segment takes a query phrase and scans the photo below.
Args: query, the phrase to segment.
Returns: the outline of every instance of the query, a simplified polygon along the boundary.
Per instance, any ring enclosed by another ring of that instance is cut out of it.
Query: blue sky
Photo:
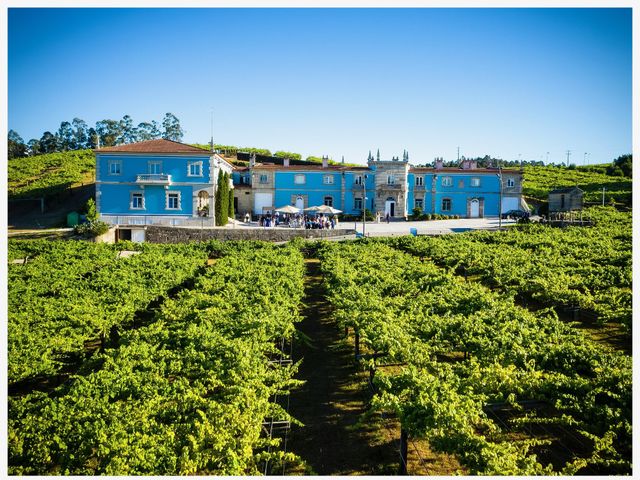
[[[605,162],[631,151],[632,82],[631,9],[128,9],[9,9],[9,126],[27,140],[58,129],[61,121],[80,117],[91,125],[104,118],[119,119],[128,113],[136,123],[161,118],[170,111],[181,120],[187,142],[207,142],[210,136],[210,108],[214,111],[216,143],[290,150],[306,155],[325,155],[363,164],[370,150],[380,149],[382,159],[402,155],[403,148],[409,151],[411,164],[430,163],[436,155],[455,160],[459,145],[461,155],[547,160],[558,162],[566,160],[566,149],[572,150],[571,162],[582,164],[586,152],[590,163]]]

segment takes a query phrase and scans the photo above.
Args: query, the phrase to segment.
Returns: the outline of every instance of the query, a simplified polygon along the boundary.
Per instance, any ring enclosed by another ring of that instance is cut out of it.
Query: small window
[[[451,199],[446,198],[442,200],[442,211],[446,212],[447,211],[451,211],[451,205],[452,207]]]
[[[354,209],[356,210],[360,210],[360,212],[363,208],[363,199],[361,198],[355,198],[354,201]]]
[[[137,209],[141,210],[144,209],[144,197],[143,192],[133,192],[131,193],[130,202],[130,209]]]
[[[198,177],[202,176],[202,162],[200,161],[198,162],[188,162],[188,176],[196,176]]]
[[[151,174],[161,174],[162,172],[162,162],[158,161],[152,161],[148,162],[148,173]]]
[[[178,210],[181,208],[180,205],[180,192],[173,192],[169,193],[168,191],[167,196],[167,204],[166,208],[170,210]]]
[[[423,176],[416,176],[415,179],[415,185],[418,186],[423,186],[424,184],[424,180]]]
[[[357,175],[356,177],[355,175],[354,184],[357,185],[362,185],[363,181],[362,175]]]
[[[442,186],[448,187],[453,185],[453,182],[452,177],[446,176],[448,177],[442,177],[442,183],[441,181]]]
[[[388,175],[387,176],[387,183],[388,185],[392,185],[395,184],[395,176],[392,174]]]
[[[478,177],[472,177],[471,180],[471,187],[479,187],[480,185],[480,178]]]
[[[265,174],[261,174],[259,178],[259,183],[264,184],[268,183],[268,176]]]
[[[333,207],[333,197],[329,196],[325,196],[324,199],[324,205],[331,207]]]
[[[510,178],[508,178],[507,181],[506,186],[510,188],[515,186],[515,182],[514,179]]]
[[[324,175],[323,178],[323,183],[329,185],[333,184],[334,182],[334,176],[332,175]]]
[[[423,207],[423,199],[421,198],[416,198],[415,201],[415,208],[419,208],[422,209]]]
[[[303,174],[298,174],[294,175],[294,183],[297,184],[305,184],[306,182],[306,176]]]
[[[121,173],[121,161],[119,160],[110,160],[109,163],[109,174],[112,175],[120,175]]]

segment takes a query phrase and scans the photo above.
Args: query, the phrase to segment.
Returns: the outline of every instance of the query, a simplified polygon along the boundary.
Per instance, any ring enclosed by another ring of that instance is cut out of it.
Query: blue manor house
[[[330,165],[326,156],[321,164],[262,156],[260,163],[251,155],[248,166],[236,167],[222,154],[167,140],[153,140],[132,144],[96,149],[96,203],[102,219],[113,224],[128,225],[158,223],[174,225],[212,225],[217,178],[220,170],[231,174],[235,211],[240,219],[248,212],[254,217],[290,204],[301,209],[311,206],[328,205],[352,215],[362,214],[362,208],[395,218],[405,218],[417,207],[426,213],[457,215],[467,218],[494,216],[512,209],[522,208],[522,171],[510,169],[478,168],[473,160],[462,160],[457,168],[446,168],[442,159],[436,159],[432,167],[418,167],[408,164],[408,154],[388,160],[374,159],[370,154],[366,166]]]

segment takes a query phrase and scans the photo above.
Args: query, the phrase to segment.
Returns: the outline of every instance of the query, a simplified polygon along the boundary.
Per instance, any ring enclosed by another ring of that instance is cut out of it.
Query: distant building
[[[171,225],[187,225],[197,218],[199,224],[205,221],[213,226],[215,193],[219,171],[232,172],[233,166],[221,156],[200,148],[168,140],[159,139],[96,149],[96,206],[102,220],[112,224],[129,225],[160,223]]]
[[[583,204],[584,191],[576,186],[575,187],[559,188],[548,193],[549,213],[558,212],[567,212],[571,211],[582,210]]]

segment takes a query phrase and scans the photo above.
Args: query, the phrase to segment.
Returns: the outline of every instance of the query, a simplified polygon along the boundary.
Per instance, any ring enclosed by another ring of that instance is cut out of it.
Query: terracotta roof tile
[[[212,153],[207,150],[178,142],[164,139],[157,139],[134,143],[102,148],[94,150],[97,153],[120,153],[118,152],[127,153],[193,153],[208,154]]]

